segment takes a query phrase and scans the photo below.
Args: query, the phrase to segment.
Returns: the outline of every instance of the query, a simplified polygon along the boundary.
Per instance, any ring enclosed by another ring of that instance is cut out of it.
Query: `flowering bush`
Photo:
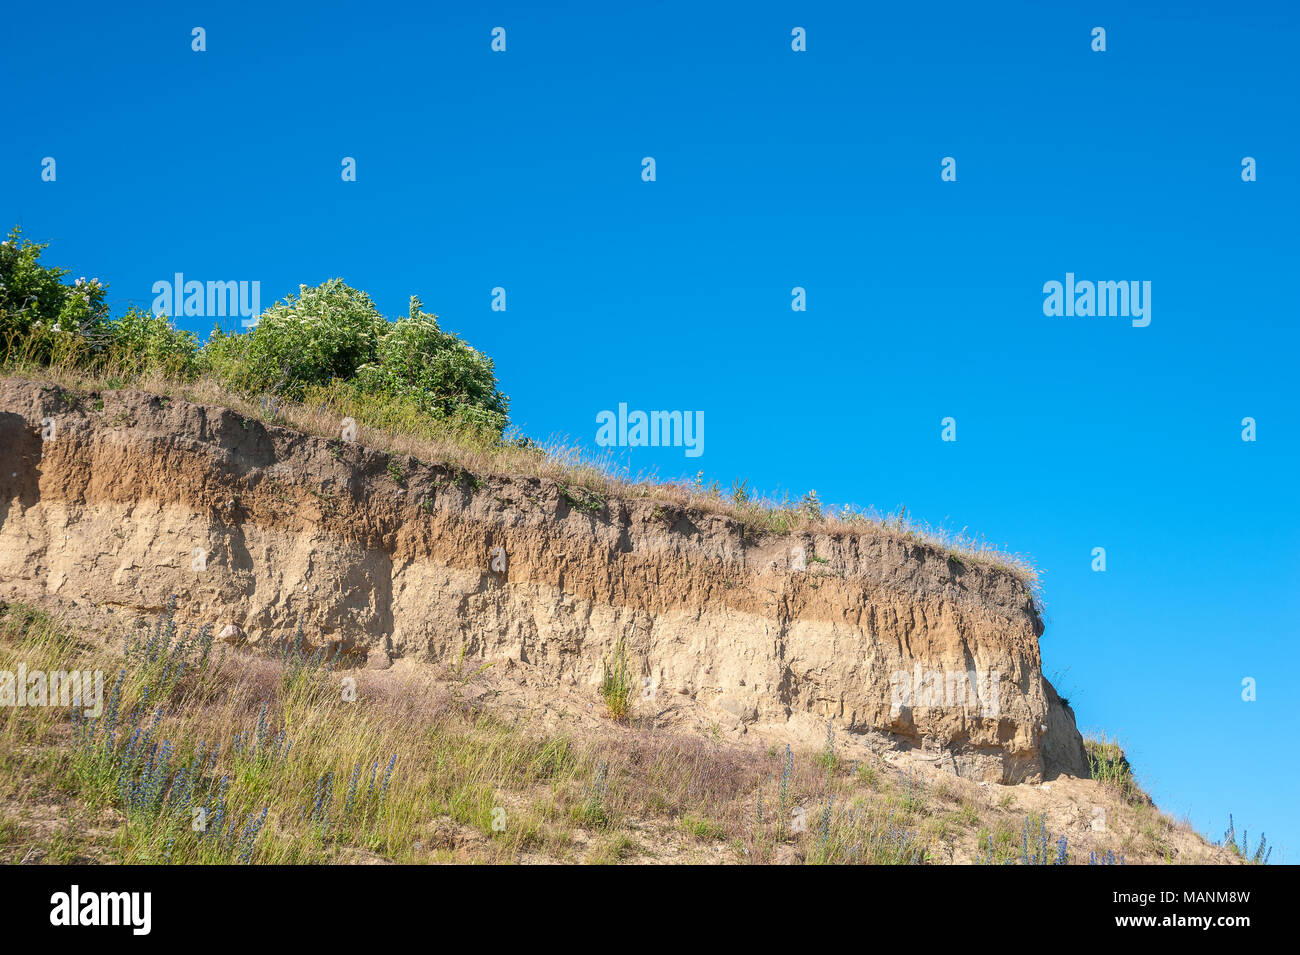
[[[176,328],[166,315],[155,315],[131,306],[124,315],[107,323],[104,328],[110,355],[122,366],[136,370],[159,369],[168,373],[185,375],[193,368],[198,348],[197,338],[191,332]]]
[[[234,336],[214,331],[205,349],[207,362],[226,382],[248,392],[270,392],[299,400],[308,386],[326,384],[333,378],[351,379],[362,364],[372,358],[385,322],[368,294],[347,286],[341,279],[332,279],[316,287],[300,286],[300,293],[266,310],[250,333]]]
[[[21,228],[15,227],[0,245],[0,359],[21,344],[30,357],[45,360],[70,341],[84,339],[90,344],[96,344],[109,311],[104,299],[108,287],[96,278],[79,278],[72,286],[62,283],[69,270],[43,266],[39,262],[41,252],[49,245],[22,239]]]
[[[378,343],[375,360],[360,368],[357,383],[360,390],[408,399],[421,411],[500,434],[507,424],[508,398],[498,390],[493,361],[451,333],[440,330],[435,316],[424,313],[419,298],[412,295],[408,317],[388,325]]]
[[[234,390],[253,396],[319,400],[322,392],[339,395],[355,403],[381,405],[405,417],[435,419],[496,442],[506,429],[508,398],[499,390],[492,360],[438,325],[436,316],[423,312],[419,299],[413,296],[408,316],[392,324],[383,318],[370,296],[335,278],[290,296],[263,312],[252,330],[242,334],[215,330],[201,349],[193,333],[176,327],[168,317],[133,308],[111,320],[104,300],[107,286],[94,279],[63,284],[67,270],[42,266],[38,260],[46,245],[23,240],[17,227],[0,246],[0,362],[64,363],[131,374],[153,371],[184,378],[206,372]]]

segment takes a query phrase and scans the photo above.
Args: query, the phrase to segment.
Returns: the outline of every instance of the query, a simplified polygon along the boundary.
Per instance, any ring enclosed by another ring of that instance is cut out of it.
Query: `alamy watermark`
[[[25,664],[19,664],[17,671],[0,671],[0,706],[19,707],[44,707],[49,706],[84,707],[84,715],[88,717],[100,717],[103,706],[103,671],[56,671],[28,670]]]
[[[246,328],[254,327],[261,312],[260,281],[209,281],[185,280],[183,273],[175,273],[172,280],[159,280],[152,285],[152,292],[156,295],[151,308],[155,316],[166,315],[174,320],[180,317],[242,317],[241,325]]]
[[[1147,327],[1151,321],[1151,281],[1124,280],[1114,281],[1076,281],[1074,272],[1067,272],[1064,283],[1053,280],[1044,284],[1043,289],[1045,296],[1043,311],[1046,316],[1085,317],[1131,317],[1132,327]]]
[[[152,895],[149,891],[113,892],[81,891],[79,885],[73,884],[68,892],[56,892],[50,896],[51,909],[49,920],[51,925],[57,927],[98,926],[118,926],[131,928],[134,936],[150,935]]]
[[[596,415],[597,430],[595,442],[599,447],[685,447],[685,457],[697,457],[703,454],[703,411],[628,411],[627,403],[619,403],[617,413],[605,409]]]
[[[999,710],[999,690],[1000,674],[995,671],[924,669],[918,661],[911,672],[899,670],[891,675],[891,708],[895,713],[903,707],[921,706],[928,707],[968,707],[978,709],[984,717],[995,717]]]

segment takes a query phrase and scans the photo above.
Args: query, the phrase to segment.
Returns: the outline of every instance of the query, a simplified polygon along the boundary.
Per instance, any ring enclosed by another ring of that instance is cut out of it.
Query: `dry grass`
[[[1112,789],[1118,797],[1137,806],[1144,807],[1151,805],[1151,798],[1138,784],[1119,740],[1102,731],[1090,731],[1084,734],[1084,746],[1089,762],[1091,778]]]
[[[580,730],[564,721],[544,727],[518,711],[488,709],[476,674],[353,670],[320,664],[287,639],[270,657],[215,645],[162,625],[101,641],[29,606],[0,604],[0,672],[100,669],[108,694],[123,670],[115,722],[108,703],[98,721],[77,721],[66,706],[0,706],[0,862],[203,863],[669,862],[910,864],[932,862],[1023,862],[1023,833],[1042,809],[1106,805],[1109,830],[1092,834],[1085,814],[1069,833],[1072,865],[1110,848],[1133,863],[1205,860],[1200,839],[1147,803],[1131,801],[1104,780],[1086,792],[1049,805],[1039,787],[991,788],[936,772],[896,767],[875,756],[849,760],[830,735],[822,748],[803,752],[662,729],[638,718]],[[192,809],[208,809],[206,832],[193,830]],[[129,741],[138,728],[146,735],[131,757]],[[167,750],[169,771],[151,774]],[[177,770],[198,765],[187,781]]]
[[[29,607],[13,604],[0,613],[0,671],[102,669],[109,699],[98,719],[80,720],[60,706],[0,707],[0,794],[11,809],[0,815],[0,860],[147,863],[265,863],[490,861],[624,861],[662,856],[678,859],[724,849],[730,861],[773,861],[783,849],[802,859],[857,851],[867,861],[921,861],[920,842],[897,859],[877,817],[848,807],[859,787],[852,774],[829,776],[813,759],[659,731],[634,724],[585,738],[542,732],[462,701],[460,684],[328,668],[287,649],[279,659],[229,651],[170,628],[167,619],[122,641],[123,653],[78,636],[63,623]],[[807,827],[791,827],[788,816],[805,805]],[[204,807],[206,832],[193,829],[193,810]],[[771,801],[766,816],[758,805],[765,784]],[[171,754],[168,773],[151,772]],[[38,827],[32,812],[56,822]],[[822,807],[839,799],[841,813]]]

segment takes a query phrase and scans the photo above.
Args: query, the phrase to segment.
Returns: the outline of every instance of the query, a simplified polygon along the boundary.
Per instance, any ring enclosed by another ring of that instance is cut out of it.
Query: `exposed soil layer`
[[[9,589],[144,613],[161,610],[175,594],[180,617],[238,630],[254,646],[273,644],[301,626],[308,644],[335,646],[360,664],[506,662],[528,671],[533,686],[595,691],[615,642],[625,642],[641,695],[659,702],[688,701],[735,727],[804,734],[824,722],[887,747],[924,749],[954,773],[981,781],[1012,783],[1089,774],[1073,713],[1042,675],[1038,641],[1043,628],[1027,585],[1011,571],[949,555],[936,546],[884,532],[757,536],[733,519],[649,500],[603,500],[551,480],[472,473],[266,424],[233,411],[130,390],[77,395],[49,385],[9,378],[0,382],[0,579]]]

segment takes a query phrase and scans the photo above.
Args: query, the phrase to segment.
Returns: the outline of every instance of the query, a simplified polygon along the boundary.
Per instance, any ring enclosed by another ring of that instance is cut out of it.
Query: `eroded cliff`
[[[45,384],[7,378],[0,387],[0,578],[51,594],[144,611],[161,608],[176,594],[181,615],[219,627],[236,624],[254,644],[271,642],[301,624],[309,643],[338,644],[359,662],[372,653],[429,661],[510,659],[554,684],[597,687],[606,655],[621,637],[646,694],[685,696],[746,726],[774,727],[815,719],[898,746],[926,747],[958,774],[986,781],[1018,782],[1089,771],[1073,715],[1043,677],[1038,642],[1043,627],[1026,584],[1008,570],[954,558],[929,544],[881,532],[755,537],[732,518],[649,500],[598,500],[546,479],[475,474],[343,441],[310,436],[215,407],[128,390],[77,396]]]

